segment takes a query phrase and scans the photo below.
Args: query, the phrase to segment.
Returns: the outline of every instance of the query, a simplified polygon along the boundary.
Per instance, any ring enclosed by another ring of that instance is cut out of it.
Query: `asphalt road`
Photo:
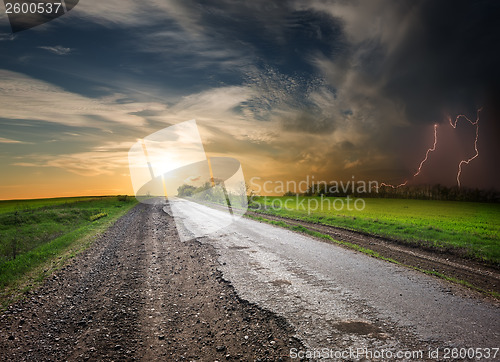
[[[184,200],[174,200],[170,210],[175,210],[177,228],[183,240],[196,236],[199,240],[216,248],[224,277],[233,285],[241,297],[286,318],[308,349],[317,350],[326,348],[335,351],[350,349],[365,348],[373,352],[384,350],[399,351],[424,351],[440,349],[440,358],[445,358],[445,348],[471,348],[480,349],[500,347],[500,311],[499,307],[445,281],[304,235],[241,217],[226,227],[228,214]]]

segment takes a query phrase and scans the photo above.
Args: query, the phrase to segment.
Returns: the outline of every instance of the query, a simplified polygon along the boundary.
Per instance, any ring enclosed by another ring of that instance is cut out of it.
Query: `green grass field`
[[[333,204],[334,198],[304,197],[254,197],[253,207],[260,207],[256,211],[335,226],[343,228],[396,239],[412,243],[422,244],[440,248],[457,248],[465,250],[469,255],[494,264],[500,264],[500,204],[445,201],[364,198],[365,206],[361,211],[362,202],[357,203],[357,211],[351,199],[349,211],[347,207],[347,200],[342,197],[343,209],[340,201]]]
[[[87,197],[79,197],[57,198],[39,199],[17,200],[0,200],[0,214],[29,209],[34,209],[44,207],[57,205],[64,204],[70,204],[79,201],[87,201],[97,199],[101,197],[89,196]]]
[[[14,285],[26,275],[54,259],[60,259],[64,257],[70,257],[90,245],[89,236],[94,235],[105,229],[137,203],[134,197],[88,197],[86,198],[77,198],[11,201],[0,202],[0,288],[4,288]],[[34,278],[40,278],[40,274]],[[80,242],[85,239],[85,243]]]

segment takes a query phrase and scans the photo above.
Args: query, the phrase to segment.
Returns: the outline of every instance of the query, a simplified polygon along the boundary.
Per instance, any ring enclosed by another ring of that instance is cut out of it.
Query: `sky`
[[[131,146],[147,135],[184,121],[196,119],[205,150],[210,157],[223,156],[239,159],[247,182],[303,180],[313,176],[317,180],[372,180],[396,185],[409,179],[410,184],[437,183],[454,186],[460,161],[475,156],[475,126],[461,118],[454,129],[448,120],[462,114],[475,122],[479,108],[478,157],[462,167],[461,186],[500,190],[500,169],[498,165],[500,125],[500,28],[498,22],[500,3],[496,1],[422,1],[406,0],[334,1],[323,0],[285,1],[226,1],[152,0],[145,2],[126,0],[86,0],[78,3],[70,12],[45,24],[13,34],[4,7],[0,7],[0,199],[32,198],[133,193],[127,155]],[[431,152],[419,176],[412,177],[434,141],[433,125],[437,124],[437,148]]]

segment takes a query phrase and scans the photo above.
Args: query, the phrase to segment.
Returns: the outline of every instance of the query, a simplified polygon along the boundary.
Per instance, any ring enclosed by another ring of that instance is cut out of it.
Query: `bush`
[[[101,218],[108,216],[108,214],[104,212],[103,212],[90,216],[90,221],[95,221]]]

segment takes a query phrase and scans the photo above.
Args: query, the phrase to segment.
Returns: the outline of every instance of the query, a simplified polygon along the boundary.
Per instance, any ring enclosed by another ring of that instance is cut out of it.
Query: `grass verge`
[[[0,261],[0,308],[4,309],[8,305],[22,297],[25,292],[42,283],[45,278],[66,264],[69,260],[88,248],[98,236],[113,224],[118,219],[129,211],[136,203],[135,199],[131,199],[125,202],[120,202],[115,198],[106,198],[95,201],[85,200],[79,204],[71,205],[74,212],[70,213],[60,206],[54,206],[55,209],[40,210],[34,214],[44,213],[49,215],[55,210],[61,215],[67,215],[72,221],[75,214],[80,216],[85,221],[76,223],[77,227],[71,229],[63,228],[63,234],[18,255],[13,259]],[[98,218],[93,221],[87,216],[88,212],[92,215],[97,206],[100,210],[104,205],[107,216]],[[65,224],[66,219],[62,217],[60,221]],[[88,210],[82,213],[82,209]]]
[[[81,197],[68,197],[58,198],[38,199],[4,200],[0,200],[0,214],[14,212],[19,210],[34,209],[50,206],[61,205],[66,205],[74,203],[80,201],[86,201],[97,200],[103,197],[89,196],[83,196]]]

